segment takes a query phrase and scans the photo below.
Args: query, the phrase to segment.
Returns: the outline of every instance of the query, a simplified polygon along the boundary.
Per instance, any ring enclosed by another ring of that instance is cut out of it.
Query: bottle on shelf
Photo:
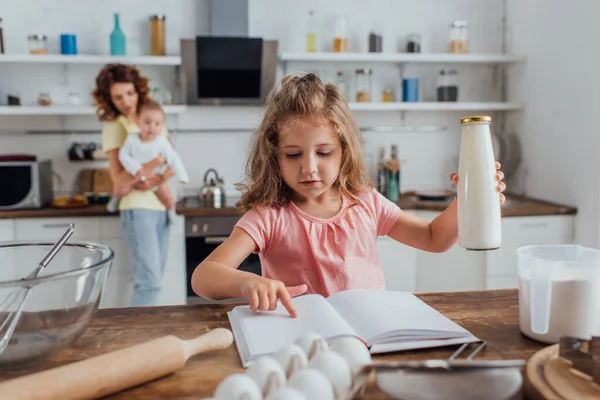
[[[348,52],[348,43],[346,27],[346,17],[342,15],[336,17],[335,24],[335,31],[334,44],[333,46],[334,52]]]
[[[377,190],[383,195],[387,197],[387,191],[388,171],[386,167],[386,158],[385,160],[386,154],[385,147],[381,147],[380,149],[378,162],[377,165]]]
[[[316,19],[315,14],[313,10],[309,11],[309,15],[307,23],[306,40],[306,52],[317,52],[317,30]]]
[[[111,55],[126,55],[126,45],[125,36],[123,32],[120,27],[120,17],[118,13],[114,13],[114,28],[110,36],[110,47]]]
[[[342,71],[338,71],[336,76],[336,80],[335,82],[339,89],[342,95],[346,100],[348,99],[347,94],[347,85],[346,80]]]
[[[391,158],[387,160],[385,166],[388,172],[387,187],[387,198],[391,201],[396,202],[399,200],[400,186],[400,162],[398,156],[398,150],[397,145],[391,145]]]
[[[450,27],[450,36],[449,53],[468,53],[468,34],[467,29],[468,25],[467,21],[454,21]]]

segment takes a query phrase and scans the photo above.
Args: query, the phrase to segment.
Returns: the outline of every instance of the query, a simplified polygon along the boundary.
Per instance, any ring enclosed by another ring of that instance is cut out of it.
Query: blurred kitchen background
[[[254,101],[203,101],[194,88],[194,64],[207,61],[195,53],[195,37],[203,37],[206,54],[215,51],[232,60],[255,56],[249,47],[235,53],[245,43],[241,38],[261,38],[265,55],[260,61],[263,74],[279,79],[286,71],[312,71],[343,89],[362,131],[370,174],[375,180],[381,149],[388,160],[395,145],[400,163],[400,193],[432,194],[452,189],[449,174],[457,170],[460,141],[460,118],[469,115],[491,115],[495,152],[507,173],[508,192],[522,199],[535,199],[557,205],[557,210],[575,210],[553,240],[598,247],[600,218],[600,171],[595,164],[600,143],[594,116],[600,107],[600,81],[597,77],[600,4],[597,0],[573,0],[566,9],[544,0],[331,0],[326,2],[279,0],[108,0],[101,2],[86,0],[0,0],[0,39],[0,154],[33,154],[40,160],[51,159],[55,196],[78,194],[89,171],[108,167],[100,147],[100,124],[96,119],[91,96],[95,77],[103,65],[114,60],[136,65],[150,78],[154,97],[165,105],[168,128],[190,174],[190,184],[175,187],[180,200],[196,196],[204,184],[205,173],[212,167],[223,180],[227,198],[236,198],[234,184],[241,179],[250,136],[262,117],[261,97]],[[491,284],[488,275],[476,283],[445,288],[510,287],[515,283],[512,271],[509,279]],[[208,97],[223,100],[229,90],[240,94],[248,88],[241,82],[238,87],[214,88]],[[111,36],[125,42],[125,55],[111,55]],[[152,41],[152,31],[165,29],[164,55],[152,56],[161,52],[161,42]],[[419,286],[418,271],[410,274],[416,283],[406,289],[444,289],[438,285]],[[531,236],[521,227],[515,238],[514,245],[525,243]],[[236,37],[230,47],[207,37]],[[191,221],[182,221],[180,237],[187,234]],[[18,237],[19,228],[12,224],[13,237]],[[0,182],[0,192],[12,189]],[[122,243],[115,238],[114,246],[122,249]],[[539,226],[548,231],[548,221]]]

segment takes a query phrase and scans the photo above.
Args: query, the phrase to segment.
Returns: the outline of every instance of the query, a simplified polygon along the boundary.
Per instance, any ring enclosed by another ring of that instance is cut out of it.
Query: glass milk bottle
[[[487,116],[474,116],[461,119],[461,140],[457,192],[458,239],[460,247],[466,250],[491,250],[499,248],[501,244],[501,210],[495,164],[490,131],[491,117]]]

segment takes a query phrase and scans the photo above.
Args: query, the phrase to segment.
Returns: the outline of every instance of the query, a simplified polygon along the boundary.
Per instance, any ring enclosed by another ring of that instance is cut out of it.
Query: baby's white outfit
[[[133,176],[135,176],[145,163],[149,162],[161,154],[165,160],[167,165],[163,165],[155,169],[155,173],[159,174],[163,174],[168,166],[172,168],[174,173],[178,177],[180,182],[187,183],[189,179],[187,172],[179,156],[165,136],[161,135],[157,137],[152,141],[144,142],[140,140],[139,134],[129,134],[119,152],[119,159],[125,170]]]
[[[179,181],[183,183],[189,183],[189,178],[187,172],[180,157],[165,136],[161,135],[150,141],[143,142],[140,140],[139,133],[131,133],[127,137],[123,145],[119,151],[119,161],[127,172],[133,176],[137,174],[144,164],[149,162],[160,155],[165,159],[166,164],[155,168],[154,173],[162,175],[168,167],[172,168]],[[113,196],[107,205],[107,209],[111,212],[116,212],[119,200]]]

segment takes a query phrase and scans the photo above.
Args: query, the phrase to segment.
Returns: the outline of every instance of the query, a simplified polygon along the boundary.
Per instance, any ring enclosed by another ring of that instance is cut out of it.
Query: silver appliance
[[[236,36],[198,36],[192,39],[180,39],[182,61],[179,78],[183,101],[187,104],[194,105],[263,105],[276,80],[278,57],[278,42],[273,40],[265,40],[259,38]]]
[[[0,210],[32,209],[43,208],[51,205],[53,197],[53,177],[51,160],[43,161],[4,161],[0,162]]]

